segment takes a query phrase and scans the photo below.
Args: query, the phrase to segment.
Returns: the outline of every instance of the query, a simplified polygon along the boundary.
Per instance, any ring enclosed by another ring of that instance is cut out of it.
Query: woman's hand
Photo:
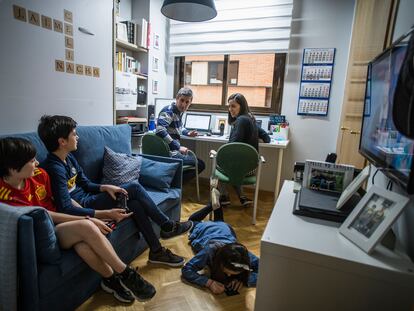
[[[100,191],[103,192],[107,192],[115,201],[116,199],[116,193],[122,193],[128,196],[128,192],[124,189],[120,187],[113,185],[112,185],[105,184],[100,186]]]
[[[211,279],[209,279],[207,283],[207,286],[213,294],[217,294],[215,295],[221,294],[225,291],[225,287],[222,283],[215,281]]]
[[[231,290],[238,291],[242,286],[243,285],[241,281],[237,280],[232,280],[226,287],[226,288]]]
[[[111,232],[112,232],[112,229],[107,226],[106,223],[96,218],[89,218],[89,220],[95,224],[104,235],[106,235]]]

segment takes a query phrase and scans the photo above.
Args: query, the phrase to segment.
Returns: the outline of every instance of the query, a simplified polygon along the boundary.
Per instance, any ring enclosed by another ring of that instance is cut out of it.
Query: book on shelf
[[[136,24],[136,36],[135,41],[137,46],[145,48],[148,48],[147,40],[148,34],[148,23],[146,19],[144,18],[143,18],[137,23]]]
[[[127,25],[122,23],[116,23],[116,38],[124,41],[128,42],[128,38]]]
[[[129,21],[123,21],[119,23],[126,25],[127,39],[128,40],[124,40],[132,44],[136,44],[135,35],[135,25],[133,22]]]
[[[127,55],[126,52],[122,52],[118,51],[120,52],[116,52],[116,59],[117,61],[116,65],[117,71],[127,72],[136,74],[140,74],[141,68],[141,62],[137,60],[133,57]]]

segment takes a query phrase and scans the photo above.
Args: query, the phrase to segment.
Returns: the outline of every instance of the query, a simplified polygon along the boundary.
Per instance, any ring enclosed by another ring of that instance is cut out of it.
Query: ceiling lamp
[[[165,0],[161,9],[162,14],[167,17],[171,19],[180,21],[185,22],[199,22],[206,21],[212,19],[217,16],[217,11],[215,7],[214,0]]]

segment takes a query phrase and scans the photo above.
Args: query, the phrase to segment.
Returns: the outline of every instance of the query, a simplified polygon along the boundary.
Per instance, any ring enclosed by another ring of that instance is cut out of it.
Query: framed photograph
[[[154,41],[153,45],[155,49],[159,49],[160,47],[160,35],[158,33],[154,33]]]
[[[159,69],[159,58],[158,58],[154,56],[153,57],[152,66],[152,70],[154,71],[158,71]]]
[[[378,243],[382,239],[409,201],[407,197],[398,194],[376,186],[371,187],[341,226],[339,232],[367,253],[370,254]]]
[[[157,80],[153,80],[152,83],[152,93],[154,94],[158,94],[159,92],[159,81]]]
[[[305,165],[304,175],[302,187],[323,191],[328,191],[333,192],[342,193],[345,188],[349,185],[353,178],[354,166],[348,165],[336,164],[327,162],[319,161],[306,160]]]
[[[369,177],[370,173],[370,166],[368,165],[359,173],[343,191],[337,202],[336,207],[337,209],[341,209],[345,204],[361,186],[365,180]]]

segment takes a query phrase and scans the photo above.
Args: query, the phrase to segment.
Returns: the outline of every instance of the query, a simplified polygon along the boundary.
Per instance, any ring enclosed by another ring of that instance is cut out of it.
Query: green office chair
[[[145,154],[161,156],[166,157],[170,157],[170,151],[169,147],[165,141],[154,133],[146,133],[142,139],[142,153]],[[195,166],[189,165],[183,165],[183,171],[191,170],[195,170],[196,174],[196,183],[197,195],[198,201],[200,201],[199,182],[198,165],[198,161],[196,156],[194,152],[190,150],[187,151],[196,159]]]
[[[215,149],[210,151],[210,156],[213,160],[212,169],[212,178],[218,178],[219,182],[230,184],[235,186],[250,185],[255,185],[254,206],[253,211],[252,224],[256,223],[257,202],[258,198],[259,186],[261,171],[261,166],[266,160],[258,154],[257,150],[248,144],[235,142],[226,144],[220,147],[216,153]]]

